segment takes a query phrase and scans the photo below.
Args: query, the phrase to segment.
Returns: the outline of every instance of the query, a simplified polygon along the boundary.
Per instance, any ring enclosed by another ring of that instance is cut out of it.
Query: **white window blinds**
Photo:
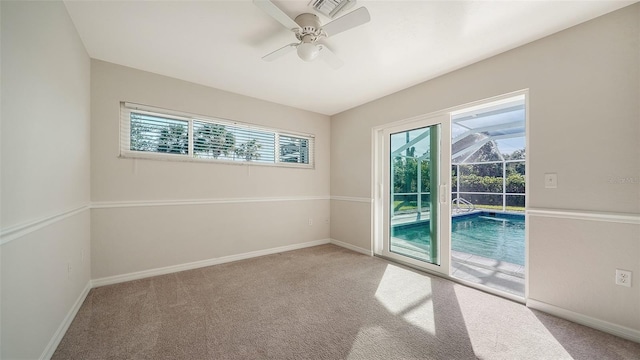
[[[305,164],[309,163],[309,148],[310,142],[308,138],[281,135],[279,138],[279,161],[289,163],[298,163]]]
[[[170,159],[177,160],[239,162],[247,162],[285,166],[313,167],[313,136],[298,134],[220,119],[208,118],[128,103],[121,103],[121,156],[127,157]]]
[[[176,154],[188,154],[188,135],[189,125],[188,121],[181,120],[141,113],[136,113],[132,112],[130,115],[130,143],[129,150],[136,151],[165,153]]]

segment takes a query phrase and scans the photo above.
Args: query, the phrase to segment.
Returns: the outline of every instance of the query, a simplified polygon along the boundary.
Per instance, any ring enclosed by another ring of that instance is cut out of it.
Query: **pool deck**
[[[430,219],[430,213],[428,210],[420,213],[414,212],[403,214],[398,214],[394,215],[391,219],[391,226],[404,224],[413,223],[420,221],[425,221]]]
[[[524,266],[503,261],[484,257],[477,255],[452,250],[451,253],[452,262],[456,262],[462,264],[470,265],[494,271],[524,279]]]
[[[524,297],[525,281],[525,270],[524,266],[503,261],[488,258],[477,255],[452,250],[451,255],[451,276],[466,281],[490,287],[494,289],[518,296]],[[393,238],[394,252],[400,253],[418,259],[426,260],[425,255],[428,251],[427,247],[397,238]]]
[[[524,266],[487,258],[472,254],[452,251],[451,261],[451,276],[459,279],[486,286],[497,290],[506,292],[517,296],[524,297],[525,283],[525,270]]]

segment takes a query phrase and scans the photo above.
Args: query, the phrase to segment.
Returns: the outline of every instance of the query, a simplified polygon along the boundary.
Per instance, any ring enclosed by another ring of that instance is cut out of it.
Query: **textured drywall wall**
[[[20,229],[21,236],[10,239],[4,235],[1,256],[1,359],[39,358],[45,351],[90,280],[89,210],[84,210],[40,228],[34,222],[50,219],[71,210],[86,207],[89,202],[90,61],[62,2],[23,2],[1,1],[2,86],[2,111],[1,148],[2,174],[1,197],[1,223],[4,231]]]

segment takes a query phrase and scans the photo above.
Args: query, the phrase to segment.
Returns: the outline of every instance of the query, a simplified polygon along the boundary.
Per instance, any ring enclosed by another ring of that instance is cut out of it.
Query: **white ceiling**
[[[228,91],[328,115],[332,115],[454,70],[628,5],[636,1],[406,1],[390,0],[382,1],[358,0],[356,7],[365,6],[372,16],[369,23],[329,38],[326,43],[346,64],[336,71],[321,61],[305,63],[293,52],[273,62],[265,62],[260,57],[295,40],[294,35],[248,0],[216,1],[67,1],[65,3],[90,57],[193,82]],[[308,6],[309,0],[273,0],[275,4],[291,17],[313,10]],[[321,15],[322,24],[330,20]]]

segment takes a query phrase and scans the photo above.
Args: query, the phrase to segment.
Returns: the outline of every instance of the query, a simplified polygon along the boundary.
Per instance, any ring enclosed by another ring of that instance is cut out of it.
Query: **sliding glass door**
[[[374,133],[373,191],[373,241],[375,254],[419,268],[439,273],[468,285],[516,299],[525,298],[526,246],[526,231],[524,218],[526,178],[526,93],[520,92],[449,112],[425,116],[373,129]]]
[[[383,224],[381,245],[378,250],[381,255],[422,267],[442,272],[443,259],[447,264],[448,242],[442,243],[442,223],[440,214],[444,210],[442,204],[446,202],[446,187],[442,183],[441,167],[442,131],[449,117],[438,117],[384,129],[380,134],[380,140],[383,144],[381,156],[384,164],[379,186],[382,190],[380,202],[382,204],[381,215]]]

